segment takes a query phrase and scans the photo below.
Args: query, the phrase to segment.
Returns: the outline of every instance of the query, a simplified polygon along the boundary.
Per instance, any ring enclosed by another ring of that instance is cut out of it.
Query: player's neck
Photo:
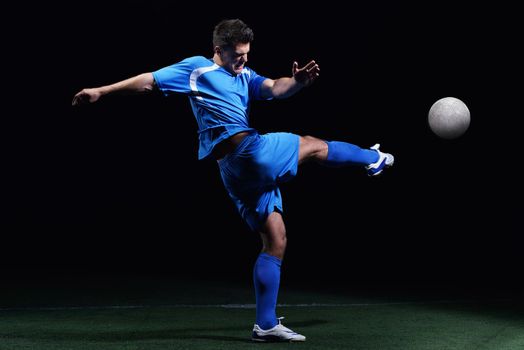
[[[216,52],[213,57],[213,59],[214,63],[222,67],[224,66],[223,62],[220,57]]]

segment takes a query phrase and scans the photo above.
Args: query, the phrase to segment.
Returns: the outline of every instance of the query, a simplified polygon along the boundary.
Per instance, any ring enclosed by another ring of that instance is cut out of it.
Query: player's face
[[[241,43],[232,48],[225,48],[221,49],[220,54],[221,59],[222,63],[222,67],[231,73],[236,75],[241,73],[245,65],[248,60],[248,54],[250,50],[250,43]]]

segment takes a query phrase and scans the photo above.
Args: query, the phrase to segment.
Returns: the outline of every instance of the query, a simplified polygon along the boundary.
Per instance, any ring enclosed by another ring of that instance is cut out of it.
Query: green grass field
[[[522,300],[504,297],[480,297],[439,293],[375,293],[360,292],[350,293],[351,289],[324,291],[320,288],[294,288],[282,286],[279,301],[278,316],[285,316],[284,324],[308,337],[306,343],[260,344],[249,341],[254,320],[253,295],[249,284],[185,281],[170,282],[153,280],[119,282],[107,280],[103,283],[88,281],[74,283],[4,286],[0,295],[0,350],[36,349],[40,350],[63,349],[152,349],[258,349],[262,347],[314,349],[386,349],[390,350],[461,349],[524,350],[524,311]]]

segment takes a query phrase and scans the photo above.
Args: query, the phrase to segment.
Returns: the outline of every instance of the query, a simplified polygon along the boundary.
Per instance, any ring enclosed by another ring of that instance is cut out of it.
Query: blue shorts
[[[255,132],[250,134],[244,138],[234,151],[228,154],[218,162],[222,179],[226,189],[237,207],[239,213],[253,231],[260,231],[268,216],[275,210],[283,212],[282,199],[279,184],[288,181],[296,176],[298,168],[299,142],[299,135],[283,132],[269,133],[261,135]]]

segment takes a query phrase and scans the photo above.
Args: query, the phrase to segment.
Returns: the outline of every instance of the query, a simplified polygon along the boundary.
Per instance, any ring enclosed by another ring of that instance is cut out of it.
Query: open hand
[[[293,76],[297,82],[305,86],[311,85],[316,79],[319,75],[320,70],[318,64],[313,60],[301,68],[298,67],[298,63],[296,61],[293,63],[292,72]]]

